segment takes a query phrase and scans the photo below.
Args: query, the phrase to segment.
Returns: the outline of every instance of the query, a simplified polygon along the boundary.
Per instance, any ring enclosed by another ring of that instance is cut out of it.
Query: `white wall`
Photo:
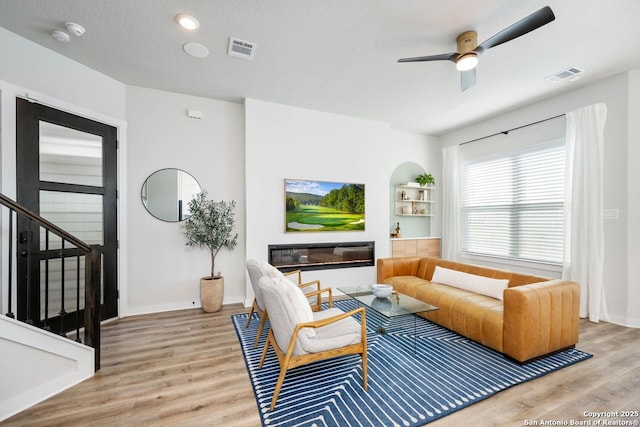
[[[46,105],[117,127],[121,145],[126,145],[125,98],[125,85],[119,82],[4,29],[0,29],[0,191],[15,200],[16,191],[15,140],[16,136],[15,125],[16,121],[15,98],[28,96]],[[3,282],[7,280],[6,270],[8,262],[7,256],[0,256],[0,278]],[[0,216],[3,237],[8,235],[8,217],[2,208]],[[0,294],[0,307],[6,310],[6,286],[2,286]],[[5,254],[9,247],[6,239],[2,239],[0,247],[0,255]],[[126,252],[126,234],[121,236],[121,250]],[[119,153],[119,161],[120,165],[126,165],[126,157]],[[120,170],[118,180],[122,182],[127,179]],[[126,205],[120,202],[119,212],[126,210]],[[126,262],[122,262],[120,270],[126,270]],[[121,227],[127,228],[120,215]],[[127,191],[120,187],[121,196]]]
[[[635,88],[629,85],[629,74],[625,73],[595,82],[589,85],[509,112],[491,119],[464,128],[443,136],[440,139],[442,147],[467,141],[558,115],[588,105],[600,102],[607,103],[608,113],[605,131],[604,190],[604,209],[620,209],[620,219],[605,221],[605,290],[611,321],[627,325],[640,326],[640,307],[637,290],[633,290],[635,280],[640,272],[637,255],[633,259],[632,254],[637,254],[640,243],[640,232],[636,224],[629,227],[630,213],[638,215],[638,202],[631,202],[637,195],[637,172],[632,171],[640,161],[640,154],[633,144],[632,131],[638,136],[639,128],[636,120],[638,109],[638,74],[634,72]],[[632,110],[629,104],[629,97],[632,87],[635,92],[632,103],[636,116],[632,115]],[[549,276],[548,272],[541,271],[537,273]],[[631,300],[630,296],[635,296],[635,300]]]
[[[125,119],[125,92],[123,84],[81,64],[32,42],[0,27],[0,80],[25,88],[36,97],[40,94],[87,110],[96,112],[108,117],[120,119]]]
[[[437,146],[433,139],[408,133],[391,130],[387,124],[248,99],[245,104],[246,129],[245,134],[246,202],[246,236],[247,258],[267,259],[267,245],[272,244],[320,242],[375,241],[377,258],[389,256],[389,180],[394,169],[409,158],[422,163],[425,169],[432,167],[427,158],[433,145]],[[284,233],[284,178],[359,183],[365,184],[366,209],[366,225],[364,232],[326,232]],[[303,279],[321,279],[323,287],[344,285],[373,283],[376,277],[375,266],[305,272]],[[250,304],[253,295],[247,278],[247,303]]]
[[[160,221],[147,212],[141,201],[141,188],[147,177],[156,170],[167,168],[178,168],[190,173],[213,200],[236,200],[236,229],[239,234],[239,244],[232,252],[223,248],[216,258],[216,270],[221,271],[225,279],[224,304],[244,301],[244,270],[245,250],[243,140],[244,115],[243,105],[137,87],[127,87],[127,116],[129,121],[128,168],[128,219],[130,252],[126,295],[121,295],[123,315],[196,307],[200,307],[199,294],[199,278],[210,273],[210,261],[208,249],[186,247],[180,224]],[[204,119],[187,118],[187,109],[203,111]]]

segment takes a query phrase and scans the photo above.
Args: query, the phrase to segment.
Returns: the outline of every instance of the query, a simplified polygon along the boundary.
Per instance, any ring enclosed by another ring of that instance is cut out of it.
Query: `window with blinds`
[[[461,221],[462,249],[466,254],[480,255],[561,265],[563,257],[563,223],[564,219],[565,153],[564,139],[486,158],[469,161],[462,165],[461,189],[462,209]]]

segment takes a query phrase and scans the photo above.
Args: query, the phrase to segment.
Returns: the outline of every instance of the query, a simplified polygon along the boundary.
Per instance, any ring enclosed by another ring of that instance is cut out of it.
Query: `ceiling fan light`
[[[457,70],[461,71],[465,71],[470,70],[476,67],[478,63],[478,55],[474,52],[469,52],[460,56],[456,61],[456,66]]]
[[[190,15],[186,14],[180,14],[176,16],[176,20],[179,24],[179,25],[188,30],[194,30],[198,28],[199,26],[199,21],[194,17]]]

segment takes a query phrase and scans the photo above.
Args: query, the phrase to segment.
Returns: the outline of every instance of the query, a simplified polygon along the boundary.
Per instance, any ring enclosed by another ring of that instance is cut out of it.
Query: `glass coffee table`
[[[395,291],[387,298],[376,298],[369,286],[345,286],[336,288],[346,295],[378,313],[388,319],[400,316],[411,315],[415,315],[419,313],[436,310],[439,308],[432,305]],[[377,333],[382,334],[386,333],[386,329],[384,325],[379,325],[376,329]],[[417,316],[414,322],[414,339],[417,323]],[[414,340],[414,348],[415,346],[415,338]]]

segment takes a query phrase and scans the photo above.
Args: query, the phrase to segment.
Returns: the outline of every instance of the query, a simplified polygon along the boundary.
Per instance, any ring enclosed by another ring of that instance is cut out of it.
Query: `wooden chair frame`
[[[259,368],[262,368],[269,346],[272,346],[278,359],[280,366],[280,373],[276,385],[270,408],[271,411],[275,408],[277,399],[285,377],[287,370],[317,361],[350,354],[360,354],[361,358],[363,379],[363,388],[366,392],[368,383],[367,364],[367,346],[366,323],[366,314],[363,306],[345,313],[316,321],[297,324],[295,328],[290,342],[285,353],[280,349],[271,330],[268,335],[261,357]],[[311,353],[295,356],[293,354],[296,342],[300,329],[307,327],[318,328],[325,326],[359,313],[361,313],[361,342],[343,347],[322,352],[316,353]]]

